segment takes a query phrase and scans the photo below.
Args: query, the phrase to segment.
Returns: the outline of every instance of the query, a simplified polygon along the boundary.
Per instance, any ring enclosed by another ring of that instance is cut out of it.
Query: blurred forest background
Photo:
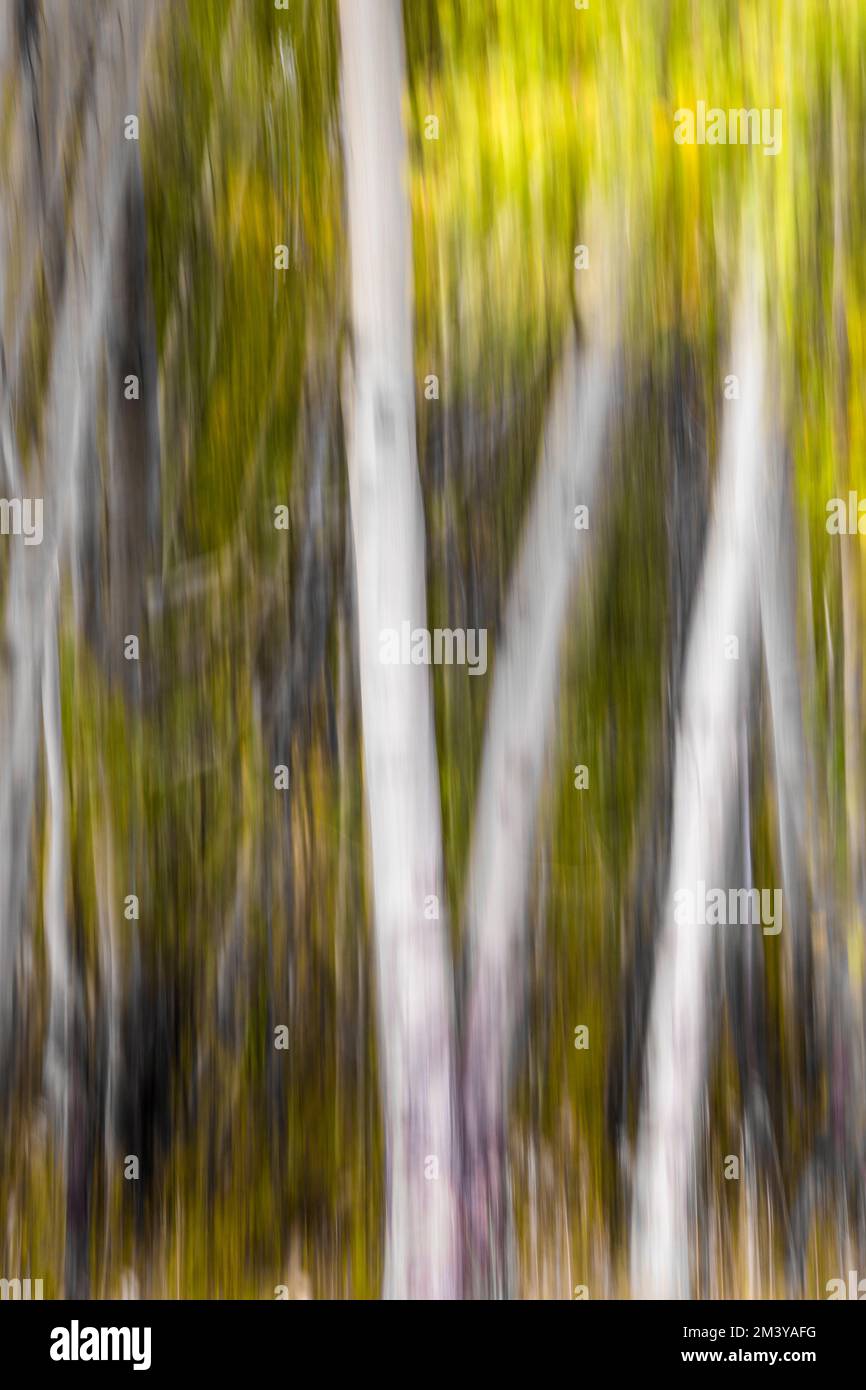
[[[0,536],[3,639],[0,738],[0,1274],[44,1279],[46,1297],[267,1298],[413,1296],[826,1297],[826,1281],[866,1267],[864,551],[860,537],[827,533],[827,502],[866,490],[866,3],[862,0],[590,0],[286,0],[0,0],[0,437],[4,496],[44,499],[43,544]],[[455,665],[377,672],[376,599],[386,571],[412,595],[417,625],[488,630],[487,675]],[[670,889],[697,881],[784,889],[784,929],[674,927]],[[673,112],[697,105],[781,109],[782,147],[677,145]],[[739,633],[739,661],[726,661],[715,638]],[[407,845],[425,872],[400,872]]]

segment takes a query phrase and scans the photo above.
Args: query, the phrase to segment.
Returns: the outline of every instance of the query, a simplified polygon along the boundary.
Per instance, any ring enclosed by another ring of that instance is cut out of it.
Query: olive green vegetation
[[[329,0],[298,0],[286,11],[228,0],[170,5],[148,57],[140,120],[150,272],[161,372],[161,563],[140,644],[148,695],[138,702],[119,692],[64,606],[62,689],[70,823],[70,911],[95,1056],[105,994],[99,914],[115,919],[128,1059],[114,1149],[95,1152],[91,1218],[92,1293],[115,1295],[128,1269],[151,1297],[271,1297],[281,1283],[294,1295],[376,1297],[381,1286],[383,1170],[346,490],[338,399],[348,275],[342,207],[337,9]],[[847,887],[840,551],[824,528],[826,499],[866,485],[866,300],[864,168],[866,5],[857,0],[649,0],[576,10],[568,0],[406,0],[408,183],[413,218],[419,447],[428,531],[429,626],[488,627],[492,665],[484,681],[444,667],[434,677],[448,888],[455,956],[485,714],[507,588],[535,463],[550,378],[575,305],[573,256],[592,189],[628,230],[633,249],[624,388],[591,582],[566,634],[556,734],[539,821],[531,915],[531,996],[515,1091],[511,1153],[523,1293],[566,1298],[581,1283],[595,1296],[627,1292],[625,1187],[605,1105],[626,1022],[624,987],[642,916],[652,915],[640,857],[658,828],[672,726],[667,686],[677,634],[671,600],[673,414],[686,397],[698,455],[679,466],[714,473],[738,248],[741,209],[753,199],[767,276],[784,437],[794,463],[807,726],[818,775],[812,824],[830,847],[853,980],[862,981],[863,927]],[[740,1292],[755,1230],[763,1293],[783,1291],[784,1211],[823,1115],[818,1100],[797,1119],[799,1063],[788,976],[765,941],[767,1019],[785,1150],[774,1155],[776,1197],[707,1180],[708,1294]],[[46,991],[37,989],[19,1101],[21,1145],[4,1153],[3,1183],[24,1265],[55,1295],[63,1266],[63,1179],[38,1106]],[[672,112],[696,104],[782,108],[783,149],[676,146]],[[742,1100],[727,1017],[712,1070],[708,1175],[741,1148]],[[757,882],[780,883],[769,738],[763,725],[753,736],[752,833]],[[33,336],[23,443],[32,439],[51,337]],[[809,1291],[837,1273],[832,1232],[819,1230],[810,1251]],[[135,1151],[143,1163],[139,1184],[123,1180],[121,1156]],[[848,361],[840,363],[833,305],[843,307]],[[845,166],[833,160],[833,122],[842,122]],[[136,893],[141,920],[125,920],[116,905]],[[853,578],[863,612],[863,551],[856,549]],[[634,1128],[636,1096],[631,1078],[623,1143]],[[290,792],[273,788],[277,763],[290,768]],[[590,768],[589,790],[574,790],[574,764]],[[275,245],[289,246],[290,270],[274,270]],[[273,528],[277,505],[289,505],[291,529]],[[285,1023],[290,1050],[273,1049],[273,1028]],[[435,372],[442,395],[426,401],[422,382]],[[589,1025],[589,1051],[574,1048],[576,1025]],[[429,114],[439,118],[438,140],[424,138]],[[323,521],[310,516],[318,481]]]

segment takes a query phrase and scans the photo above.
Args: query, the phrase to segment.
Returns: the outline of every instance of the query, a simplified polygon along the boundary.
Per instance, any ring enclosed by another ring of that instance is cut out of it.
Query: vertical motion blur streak
[[[48,1298],[827,1299],[866,1268],[866,884],[863,621],[866,610],[866,66],[866,0],[652,0],[583,6],[570,0],[0,0],[0,1281],[41,1280]]]

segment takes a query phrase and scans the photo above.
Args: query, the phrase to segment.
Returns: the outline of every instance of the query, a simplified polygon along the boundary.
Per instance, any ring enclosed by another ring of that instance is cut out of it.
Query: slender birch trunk
[[[93,413],[97,362],[105,323],[111,265],[130,156],[123,132],[123,116],[136,109],[139,61],[151,4],[117,0],[109,21],[100,27],[69,215],[70,251],[57,307],[43,419],[44,449],[30,476],[43,505],[43,536],[38,547],[17,546],[11,551],[5,615],[6,659],[3,675],[0,750],[4,771],[0,784],[0,1061],[7,1075],[15,1029],[15,964],[25,915],[30,840],[41,726],[46,746],[46,769],[51,815],[44,908],[49,971],[50,1019],[46,1082],[66,1145],[64,1154],[70,1234],[67,1288],[80,1293],[87,1285],[89,1163],[83,1147],[89,1130],[83,1056],[75,1026],[75,981],[65,908],[66,837],[57,659],[60,572],[74,528],[83,455]],[[3,400],[4,440],[10,436],[11,400]]]
[[[44,921],[50,1004],[49,1033],[45,1067],[46,1077],[45,1088],[59,1121],[59,1129],[65,1130],[65,1087],[68,1050],[74,994],[73,971],[67,925],[66,902],[66,875],[68,855],[67,811],[59,678],[58,617],[56,605],[46,624],[42,681],[42,700],[49,827],[44,879]]]
[[[49,828],[44,880],[44,922],[50,998],[49,1032],[45,1069],[45,1083],[65,1170],[66,1200],[64,1289],[67,1297],[86,1298],[89,1293],[89,1231],[92,1147],[86,1067],[85,1034],[78,974],[71,947],[67,907],[67,880],[69,856],[68,821],[61,708],[58,641],[59,618],[56,593],[46,624],[42,698]]]
[[[609,418],[616,395],[617,327],[615,310],[602,332],[590,321],[586,346],[578,347],[575,331],[570,329],[547,411],[537,477],[510,590],[489,705],[469,867],[466,922],[469,985],[468,1020],[464,1070],[465,1164],[473,1284],[477,1293],[502,1297],[511,1291],[506,1149],[508,1109],[515,1050],[527,989],[528,901],[538,809],[546,759],[554,730],[560,651],[575,580],[587,567]],[[590,507],[590,531],[575,529],[575,506]]]
[[[808,833],[814,772],[805,734],[797,635],[797,576],[794,515],[790,458],[779,441],[770,449],[768,489],[776,502],[768,511],[767,531],[759,562],[759,582],[762,644],[770,706],[778,840],[786,913],[786,947],[793,972],[797,1016],[802,1022],[806,1048],[815,1046],[810,1013],[813,1007],[811,983],[812,968],[811,927],[814,892]]]
[[[413,628],[426,626],[425,530],[416,451],[413,357],[411,227],[405,186],[407,153],[401,110],[405,80],[400,0],[341,0],[343,118],[351,276],[353,354],[344,392],[359,618],[359,659],[368,819],[371,847],[386,1164],[385,1296],[453,1298],[461,1288],[458,1235],[453,991],[446,930],[440,796],[430,680],[425,666],[380,664],[380,633],[409,621]]]
[[[675,917],[675,892],[685,888],[696,898],[701,879],[708,888],[724,886],[726,849],[739,814],[741,728],[746,721],[758,640],[757,585],[767,432],[764,423],[767,373],[761,274],[745,241],[741,261],[744,271],[738,295],[731,346],[731,368],[739,378],[740,400],[726,401],[716,497],[701,584],[695,601],[685,665],[683,695],[676,736],[670,878],[660,928],[648,1034],[644,1098],[639,1126],[632,1214],[632,1292],[636,1297],[687,1298],[690,1289],[691,1199],[694,1192],[702,1095],[706,1082],[709,1042],[707,995],[718,930],[696,921],[694,911]],[[733,635],[739,643],[738,659],[729,659],[725,642]]]

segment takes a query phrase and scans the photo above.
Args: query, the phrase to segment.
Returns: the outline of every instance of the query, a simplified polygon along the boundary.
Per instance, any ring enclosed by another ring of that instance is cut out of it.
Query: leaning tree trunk
[[[538,473],[511,586],[489,704],[468,877],[466,931],[469,979],[468,1020],[464,1068],[465,1173],[471,1282],[480,1296],[507,1296],[512,1289],[506,1147],[508,1108],[516,1040],[525,1004],[527,982],[528,902],[536,822],[546,757],[553,732],[561,645],[576,578],[587,569],[593,532],[574,529],[574,506],[588,505],[592,529],[608,424],[615,397],[618,328],[614,297],[605,295],[606,324],[587,316],[586,344],[578,348],[575,331],[570,328],[547,410]],[[615,256],[609,237],[597,238],[595,265]],[[612,287],[622,274],[620,266],[608,279]]]
[[[812,919],[816,898],[816,866],[811,863],[809,829],[814,802],[814,753],[806,737],[803,710],[803,694],[798,659],[796,534],[793,498],[793,468],[789,452],[781,441],[770,452],[769,489],[776,500],[769,512],[759,564],[759,583],[762,643],[771,722],[778,850],[786,905],[786,952],[793,981],[795,1042],[810,1077],[816,1062],[812,939]],[[826,877],[821,870],[817,883]]]
[[[738,819],[743,726],[746,721],[758,640],[757,588],[764,475],[766,370],[761,269],[745,261],[732,336],[731,369],[739,378],[740,399],[726,402],[717,490],[701,584],[694,607],[685,666],[682,702],[676,735],[670,875],[659,934],[645,1065],[645,1090],[639,1127],[632,1212],[632,1292],[636,1297],[687,1298],[690,1286],[690,1201],[695,1185],[702,1093],[705,1086],[709,1045],[709,1013],[706,1000],[718,929],[696,921],[694,911],[678,923],[674,914],[676,890],[689,890],[695,900],[701,879],[708,887],[724,886],[726,851]],[[738,657],[726,643],[734,636],[738,642]],[[744,240],[743,257],[751,255]]]
[[[384,1293],[396,1297],[450,1297],[459,1294],[453,993],[446,933],[440,799],[430,677],[424,666],[380,664],[380,633],[409,621],[413,628],[426,626],[425,527],[417,464],[414,402],[410,214],[405,188],[407,149],[401,117],[404,65],[400,0],[341,0],[343,119],[351,274],[353,361],[345,385],[347,448],[358,596],[360,678],[369,830],[371,841],[381,1067],[386,1148],[386,1234]]]

